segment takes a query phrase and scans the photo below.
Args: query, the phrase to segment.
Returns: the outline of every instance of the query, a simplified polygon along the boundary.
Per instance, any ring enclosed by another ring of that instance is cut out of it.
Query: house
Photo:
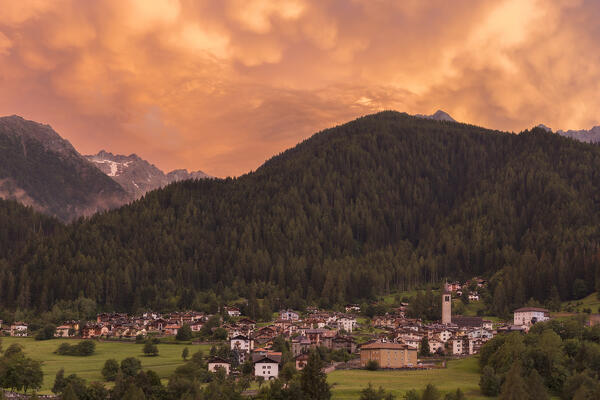
[[[273,379],[277,379],[279,372],[279,364],[281,361],[281,354],[269,353],[265,354],[254,354],[253,357],[254,372],[254,376],[258,377],[262,377],[266,380]]]
[[[473,292],[468,295],[468,300],[471,302],[475,302],[480,300],[480,295],[474,292]]]
[[[279,317],[281,320],[285,320],[298,321],[299,319],[299,315],[297,312],[290,310],[281,310],[279,313]]]
[[[337,336],[332,339],[332,350],[340,350],[342,349],[346,351],[351,354],[356,351],[356,343],[354,339],[350,337]]]
[[[66,325],[61,325],[56,328],[54,336],[57,337],[68,337],[70,336],[69,333],[73,329],[72,326]]]
[[[231,366],[230,362],[226,360],[219,357],[211,357],[208,359],[208,363],[207,365],[208,371],[215,373],[219,368],[223,368],[225,371],[227,375],[229,375]]]
[[[436,337],[440,340],[445,343],[446,342],[453,337],[453,333],[447,329],[443,329],[443,330],[435,332],[435,337]]]
[[[82,328],[82,337],[86,339],[102,336],[108,336],[110,331],[108,327],[104,325],[96,323],[97,324],[88,324]]]
[[[514,311],[514,325],[521,325],[530,326],[538,322],[549,320],[549,310],[543,308],[531,307],[523,307]]]
[[[308,361],[309,357],[310,356],[306,353],[302,353],[295,357],[295,361],[296,369],[298,370],[302,370],[306,365]]]
[[[231,317],[237,317],[241,316],[241,312],[239,308],[235,307],[226,307],[227,314]]]
[[[200,332],[204,324],[202,321],[198,320],[195,320],[189,324],[190,329],[194,332]]]
[[[338,329],[342,329],[347,332],[350,333],[352,332],[354,327],[356,326],[357,322],[355,318],[353,318],[345,316],[338,319],[337,322]]]
[[[297,337],[292,339],[291,346],[292,353],[295,356],[308,352],[311,346],[311,340],[304,336],[299,336]]]
[[[250,319],[246,318],[242,318],[237,322],[238,324],[239,325],[247,330],[254,330],[256,327],[256,322]]]
[[[164,329],[165,335],[177,335],[178,331],[181,327],[180,325],[176,324],[168,324],[164,326]]]
[[[360,349],[360,361],[361,367],[366,367],[367,363],[372,360],[377,361],[381,368],[403,368],[417,366],[417,350],[404,344],[383,342],[375,342],[362,346]]]
[[[361,309],[359,305],[355,304],[349,304],[345,306],[345,310],[347,313],[352,312],[360,312]]]
[[[159,318],[154,320],[147,323],[146,327],[148,331],[151,331],[162,332],[164,328],[168,323],[167,321],[161,318]]]
[[[482,339],[487,341],[488,340],[494,337],[494,334],[490,331],[487,330],[483,328],[476,328],[469,331],[468,330],[467,336],[471,339]]]
[[[239,351],[245,352],[249,352],[253,350],[254,346],[254,341],[250,338],[246,336],[241,335],[237,335],[237,336],[230,338],[230,346],[231,350],[237,349]]]
[[[432,339],[430,340],[429,341],[429,350],[431,354],[435,354],[439,352],[440,351],[444,352],[444,342],[441,341],[436,339]]]
[[[456,338],[452,340],[452,354],[456,356],[467,354],[468,354],[468,344],[469,343],[465,344],[465,340],[461,338]],[[464,352],[467,351],[466,353]]]
[[[493,322],[488,320],[483,320],[483,328],[491,331],[493,328]]]
[[[22,322],[14,322],[10,327],[10,336],[14,336],[23,337],[28,336],[28,326],[26,323]]]
[[[461,316],[457,315],[451,317],[451,322],[457,326],[462,329],[470,328],[479,327],[483,326],[483,319],[480,317]]]

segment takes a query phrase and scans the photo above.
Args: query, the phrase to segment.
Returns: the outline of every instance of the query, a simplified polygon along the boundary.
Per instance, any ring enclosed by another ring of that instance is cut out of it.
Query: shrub
[[[102,370],[102,374],[105,380],[108,381],[114,381],[119,371],[119,365],[116,359],[107,359],[104,365]]]
[[[482,373],[479,384],[482,393],[486,396],[497,396],[500,392],[500,379],[494,372],[493,368],[489,366],[483,367]]]
[[[366,364],[366,369],[371,371],[375,371],[379,369],[380,368],[379,363],[375,360],[369,360]]]
[[[189,325],[185,324],[178,330],[176,337],[176,340],[181,341],[187,341],[192,339],[193,335],[193,333]]]
[[[38,331],[35,337],[35,340],[46,340],[53,339],[56,331],[56,329],[55,325],[50,324],[46,324],[42,329]]]
[[[136,376],[141,369],[141,363],[137,358],[133,357],[129,357],[122,360],[120,368],[122,373],[127,376],[132,377]]]
[[[61,355],[78,356],[89,356],[95,353],[95,349],[96,343],[91,340],[85,340],[73,345],[66,343],[62,343],[54,353]]]
[[[144,354],[148,356],[158,356],[159,351],[157,345],[152,343],[153,342],[147,341],[143,348],[143,350]]]

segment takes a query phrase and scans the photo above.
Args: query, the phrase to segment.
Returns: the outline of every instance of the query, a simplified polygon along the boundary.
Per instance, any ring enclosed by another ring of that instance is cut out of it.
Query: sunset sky
[[[431,114],[441,108],[458,120],[497,129],[519,131],[543,122],[554,129],[587,129],[600,123],[600,1],[522,0],[491,1],[475,0],[211,0],[0,0],[0,115],[16,114],[51,125],[84,155],[104,149],[126,155],[134,152],[165,170],[177,168],[199,169],[216,176],[238,175],[257,168],[262,162],[319,130],[382,109]]]

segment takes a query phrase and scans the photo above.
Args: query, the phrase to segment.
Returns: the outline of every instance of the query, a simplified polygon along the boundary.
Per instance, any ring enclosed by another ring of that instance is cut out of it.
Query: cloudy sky
[[[382,109],[431,114],[441,108],[458,120],[515,132],[542,122],[555,129],[589,128],[600,123],[600,2],[595,0],[451,0],[18,0],[0,0],[0,115],[16,114],[51,125],[83,154],[105,149],[120,154],[136,153],[166,170],[177,168],[199,169],[216,176],[238,175],[257,168],[262,162],[319,130]]]

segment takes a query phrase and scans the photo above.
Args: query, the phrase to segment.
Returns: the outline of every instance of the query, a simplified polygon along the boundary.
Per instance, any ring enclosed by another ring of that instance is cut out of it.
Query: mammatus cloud
[[[600,35],[600,3],[596,1],[530,0],[477,1],[363,0],[316,1],[302,0],[152,0],[19,0],[0,0],[0,115],[17,114],[51,125],[84,153],[94,153],[102,148],[126,154],[135,152],[166,169],[178,168],[201,169],[216,176],[237,175],[256,168],[266,159],[325,127],[382,109],[395,109],[412,113],[430,113],[441,107],[458,120],[494,128],[518,131],[542,122],[556,129],[587,128],[600,122],[600,51],[597,39]]]

